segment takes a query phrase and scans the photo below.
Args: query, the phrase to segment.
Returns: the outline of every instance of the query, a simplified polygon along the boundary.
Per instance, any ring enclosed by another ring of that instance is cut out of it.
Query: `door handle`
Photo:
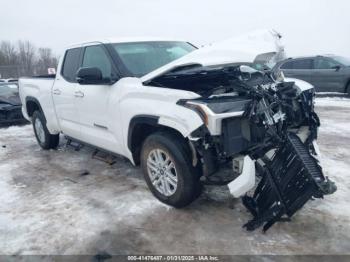
[[[58,89],[54,89],[53,92],[53,94],[58,95],[62,94],[60,93],[62,92]]]
[[[84,97],[84,93],[81,91],[76,91],[75,93],[75,97],[82,97],[80,98]]]

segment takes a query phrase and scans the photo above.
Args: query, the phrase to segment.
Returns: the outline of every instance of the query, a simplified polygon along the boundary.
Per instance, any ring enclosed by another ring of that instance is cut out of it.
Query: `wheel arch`
[[[25,98],[26,104],[26,111],[29,117],[33,117],[32,116],[34,112],[34,111],[39,110],[44,114],[44,113],[41,106],[39,101],[34,97],[29,96]]]
[[[132,118],[129,124],[128,132],[127,143],[128,148],[132,154],[133,159],[135,164],[139,166],[140,160],[140,156],[142,145],[146,138],[150,135],[156,132],[168,132],[173,134],[184,139],[186,139],[180,131],[172,127],[160,124],[159,123],[160,116],[148,115],[137,115]]]
[[[343,93],[348,93],[350,96],[350,78],[348,79],[347,80],[345,86],[345,92]]]

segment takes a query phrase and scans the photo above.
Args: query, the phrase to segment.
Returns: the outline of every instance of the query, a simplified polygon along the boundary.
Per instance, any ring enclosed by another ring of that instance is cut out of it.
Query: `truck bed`
[[[22,104],[22,111],[24,116],[27,120],[31,121],[31,116],[27,112],[27,106],[30,101],[36,101],[40,103],[41,108],[44,112],[46,118],[50,118],[48,128],[51,132],[55,133],[56,129],[51,126],[57,126],[56,115],[53,102],[52,93],[52,88],[54,84],[55,80],[55,75],[47,75],[43,76],[25,77],[19,79],[19,93]]]

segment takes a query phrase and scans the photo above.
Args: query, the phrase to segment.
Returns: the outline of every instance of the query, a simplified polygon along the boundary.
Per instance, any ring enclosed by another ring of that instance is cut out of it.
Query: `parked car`
[[[213,176],[230,162],[233,167],[232,174],[239,177],[227,181],[231,194],[236,197],[243,197],[244,204],[255,217],[244,226],[251,231],[264,223],[264,231],[284,215],[291,216],[312,197],[322,197],[335,191],[334,183],[324,176],[317,160],[318,147],[315,140],[317,136],[318,118],[313,109],[313,89],[311,85],[297,85],[293,82],[276,82],[271,73],[259,71],[243,64],[252,62],[259,53],[276,52],[277,38],[272,34],[260,36],[263,44],[259,46],[259,38],[250,36],[226,43],[198,49],[188,42],[144,39],[113,39],[79,44],[67,48],[59,62],[57,75],[50,78],[20,78],[19,83],[24,115],[33,125],[35,135],[40,146],[44,149],[56,148],[59,141],[59,133],[63,133],[70,138],[128,158],[133,165],[141,165],[147,185],[157,199],[176,208],[186,206],[200,195],[201,181],[214,183]],[[262,176],[254,196],[245,196],[254,186],[256,174]],[[270,39],[272,43],[266,43],[266,39]]]
[[[290,58],[280,62],[275,66],[274,70],[281,70],[286,77],[291,77],[304,80],[314,85],[317,92],[338,92],[350,94],[350,59],[345,57],[333,55],[326,55],[322,56],[303,57],[295,58]]]
[[[7,126],[13,124],[20,124],[28,122],[23,116],[21,109],[21,103],[18,90],[18,85],[15,83],[0,83],[0,126]]]
[[[11,83],[17,83],[18,81],[18,79],[16,78],[11,78],[6,80],[8,81],[6,82]]]
[[[18,79],[16,78],[11,78],[7,79],[0,79],[0,82],[13,83],[19,82],[18,81]]]

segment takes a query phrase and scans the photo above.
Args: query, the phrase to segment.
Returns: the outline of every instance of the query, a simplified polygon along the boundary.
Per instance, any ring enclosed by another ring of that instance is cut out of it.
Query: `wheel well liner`
[[[39,102],[36,98],[29,96],[30,97],[26,97],[26,107],[27,113],[29,117],[32,117],[33,113],[38,109],[43,113],[43,111]]]

